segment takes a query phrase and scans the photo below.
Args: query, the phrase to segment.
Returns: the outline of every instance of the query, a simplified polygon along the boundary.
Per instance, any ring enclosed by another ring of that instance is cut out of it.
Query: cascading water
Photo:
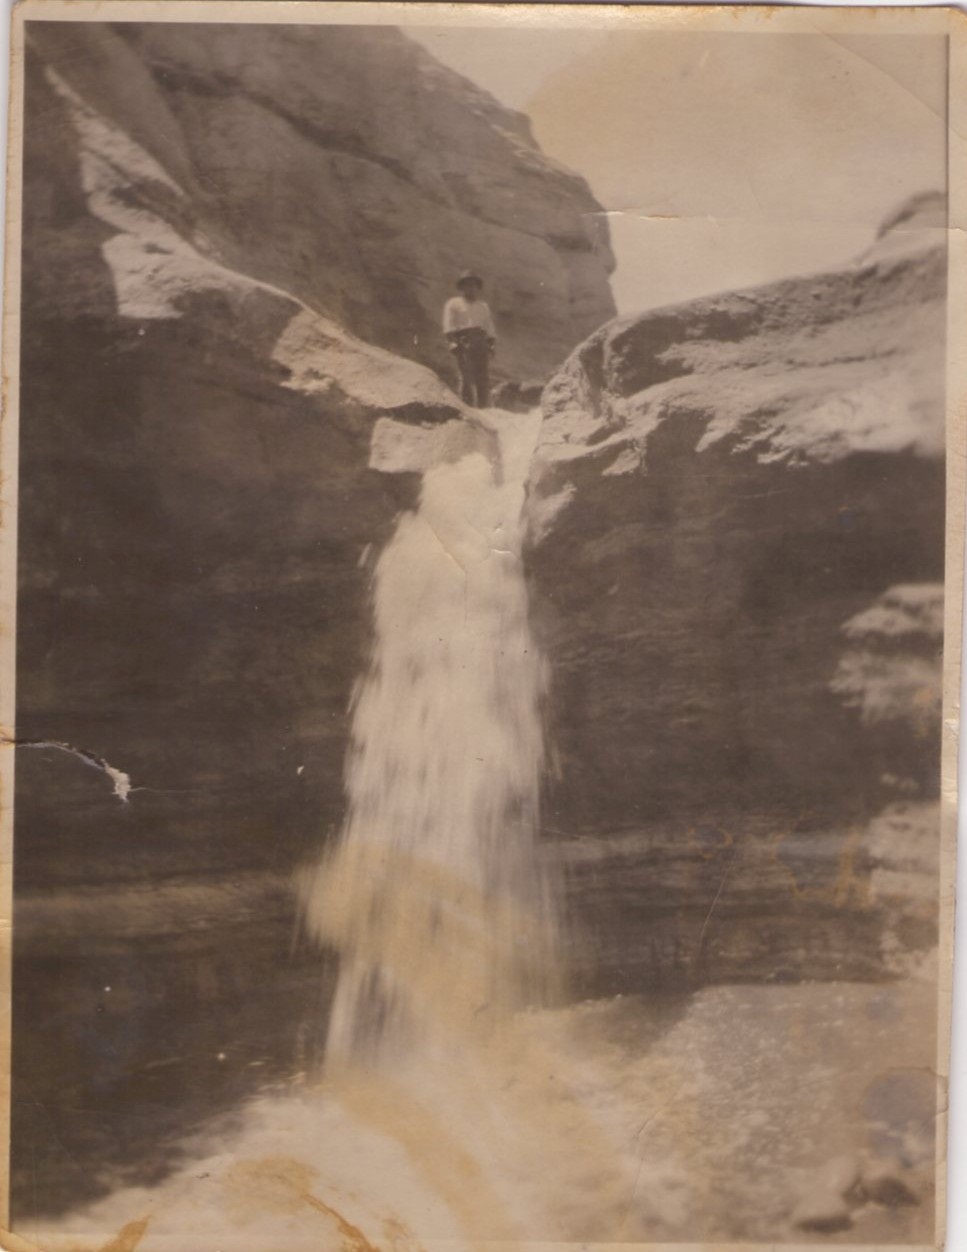
[[[527,596],[520,555],[524,485],[540,419],[493,412],[500,458],[473,451],[444,453],[424,477],[419,509],[404,515],[375,567],[373,657],[355,695],[352,742],[346,768],[348,815],[341,837],[301,885],[304,925],[319,942],[339,951],[340,967],[322,1074],[251,1100],[228,1140],[217,1131],[191,1147],[195,1159],[156,1188],[123,1189],[43,1235],[50,1252],[74,1252],[80,1235],[117,1229],[139,1237],[138,1252],[266,1251],[305,1252],[482,1252],[496,1244],[511,1252],[536,1239],[544,1243],[632,1239],[664,1230],[651,1204],[661,1163],[653,1161],[643,1183],[644,1101],[682,1097],[660,1070],[628,1068],[622,1053],[582,1025],[588,1010],[575,1006],[529,1013],[552,995],[560,979],[555,874],[542,861],[536,839],[543,748],[540,705],[546,675],[529,631]]]
[[[525,477],[536,434],[535,417],[514,417],[499,427],[500,465],[478,451],[436,465],[424,474],[419,510],[405,513],[374,570],[374,651],[368,673],[357,689],[346,781],[350,809],[341,841],[314,872],[305,894],[304,921],[315,938],[338,949],[342,961],[327,1042],[327,1065],[402,1063],[427,1049],[451,1044],[455,1035],[479,1034],[519,1007],[545,998],[557,976],[554,896],[535,845],[543,751],[540,706],[544,670],[530,634],[519,542]]]

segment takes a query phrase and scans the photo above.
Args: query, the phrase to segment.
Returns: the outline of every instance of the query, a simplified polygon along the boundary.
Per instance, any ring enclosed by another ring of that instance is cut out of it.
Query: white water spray
[[[339,950],[342,966],[329,1026],[327,1065],[401,1063],[471,1032],[475,1037],[523,1005],[544,998],[556,976],[554,903],[535,845],[543,751],[540,706],[544,670],[530,634],[520,544],[523,481],[536,433],[533,417],[514,417],[501,427],[499,466],[478,450],[426,471],[418,512],[405,514],[376,566],[374,585],[374,642],[370,670],[356,691],[352,742],[346,772],[349,812],[341,841],[314,872],[305,895],[305,922],[313,936]]]

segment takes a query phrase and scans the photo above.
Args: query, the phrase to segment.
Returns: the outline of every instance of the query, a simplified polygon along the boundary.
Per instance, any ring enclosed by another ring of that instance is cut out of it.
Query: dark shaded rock
[[[571,915],[567,933],[569,974],[574,993],[586,996],[609,995],[633,989],[668,990],[717,983],[787,983],[809,978],[873,980],[882,977],[896,955],[884,952],[884,933],[903,936],[904,948],[928,946],[937,932],[914,931],[912,924],[897,922],[895,897],[875,895],[870,884],[874,848],[883,837],[880,824],[868,830],[794,831],[752,814],[736,818],[734,825],[690,825],[670,819],[659,825],[609,838],[590,834],[566,841],[563,847]],[[933,805],[900,826],[936,840],[938,817]]]
[[[28,135],[21,443],[21,528],[18,738],[74,743],[130,774],[135,789],[127,808],[78,761],[23,756],[21,773],[59,776],[76,802],[65,805],[61,788],[22,788],[17,813],[36,835],[19,843],[20,883],[85,881],[89,875],[179,872],[187,855],[194,867],[292,864],[292,843],[338,818],[349,690],[365,654],[368,574],[361,556],[389,534],[399,509],[414,499],[415,481],[370,470],[370,442],[377,419],[436,426],[465,416],[459,401],[426,369],[359,342],[293,297],[212,262],[172,234],[165,219],[144,206],[128,213],[124,201],[140,151],[117,140],[111,165],[96,162],[104,141],[77,105],[53,92],[42,74],[33,73],[29,109],[45,121]],[[47,170],[67,184],[83,161],[100,176],[89,202],[76,193],[73,215],[60,203],[55,224],[33,183]],[[56,224],[68,280],[95,296],[85,311],[58,298],[39,255]],[[130,837],[134,806],[148,830]],[[204,813],[204,837],[193,824]]]
[[[545,383],[535,380],[523,381],[525,382],[508,381],[498,384],[493,393],[493,402],[496,407],[514,412],[530,412],[539,405]]]

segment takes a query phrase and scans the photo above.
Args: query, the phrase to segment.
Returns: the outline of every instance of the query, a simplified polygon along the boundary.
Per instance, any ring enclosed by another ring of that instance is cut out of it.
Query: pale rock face
[[[899,723],[919,736],[930,736],[939,722],[942,710],[942,658],[944,597],[942,584],[919,583],[889,588],[874,604],[845,623],[842,631],[849,642],[830,685],[849,707],[856,709],[865,727],[874,728]]]
[[[571,348],[615,313],[607,277],[613,268],[606,221],[583,179],[545,157],[531,139],[528,121],[439,63],[417,44],[391,28],[219,26],[199,39],[195,29],[170,23],[91,25],[46,23],[32,33],[32,45],[102,123],[119,125],[149,158],[129,187],[129,203],[154,201],[172,232],[218,263],[284,289],[367,341],[447,372],[453,369],[439,327],[441,308],[460,272],[470,267],[483,274],[500,333],[497,374],[517,379],[545,375]]]
[[[752,451],[759,463],[813,464],[838,461],[854,453],[904,452],[938,457],[944,451],[943,336],[937,334],[947,261],[942,230],[934,228],[909,229],[906,225],[884,238],[851,269],[703,299],[610,323],[579,348],[545,390],[545,427],[539,451],[541,484],[555,481],[554,464],[592,455],[603,473],[648,472],[648,439],[663,423],[691,419],[700,424],[693,451],[700,453],[723,441],[734,452]]]

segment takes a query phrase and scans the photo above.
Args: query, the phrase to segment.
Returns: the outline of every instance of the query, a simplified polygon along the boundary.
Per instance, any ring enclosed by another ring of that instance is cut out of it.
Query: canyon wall
[[[392,29],[135,26],[29,22],[24,173],[16,823],[16,1084],[16,1163],[31,1161],[48,1206],[97,1186],[97,1159],[126,1160],[130,1108],[154,1119],[160,1161],[194,1112],[231,1104],[255,1084],[306,1063],[325,1024],[329,966],[299,938],[292,874],[341,823],[350,694],[368,653],[370,568],[401,510],[416,500],[418,473],[386,475],[370,468],[371,437],[383,417],[435,440],[439,456],[491,443],[431,366],[442,364],[436,314],[461,266],[480,266],[513,349],[504,368],[547,369],[611,311],[606,238],[584,232],[596,208],[581,179],[543,160],[522,121]],[[87,1097],[96,1073],[98,1108]]]
[[[926,837],[916,841],[929,862],[936,856],[938,791],[944,518],[944,371],[946,258],[941,199],[925,195],[895,214],[873,247],[850,268],[661,309],[612,322],[578,348],[547,388],[532,493],[532,603],[553,676],[549,721],[557,765],[547,789],[546,822],[574,863],[576,910],[593,932],[585,961],[612,988],[676,979],[865,976],[883,974],[884,915],[868,899],[875,858],[869,823],[897,806]],[[918,942],[928,942],[936,918],[928,901]]]

